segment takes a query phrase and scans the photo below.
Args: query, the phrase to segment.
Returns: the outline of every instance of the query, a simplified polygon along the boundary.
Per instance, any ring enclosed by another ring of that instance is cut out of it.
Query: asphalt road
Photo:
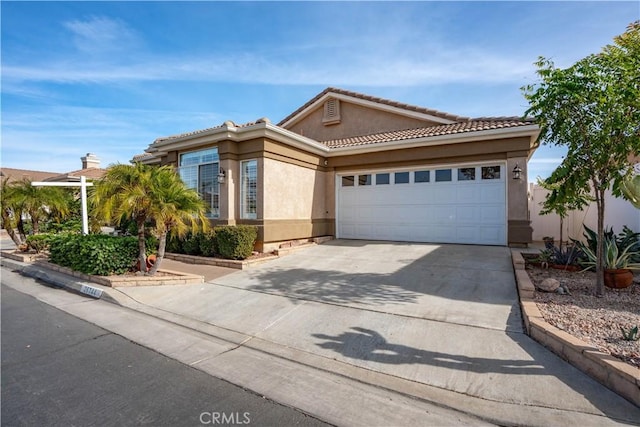
[[[2,426],[91,426],[95,425],[116,426],[143,425],[158,426],[240,425],[271,426],[320,426],[325,424],[294,409],[280,405],[239,387],[196,370],[41,302],[34,298],[2,285],[1,290],[1,403]]]

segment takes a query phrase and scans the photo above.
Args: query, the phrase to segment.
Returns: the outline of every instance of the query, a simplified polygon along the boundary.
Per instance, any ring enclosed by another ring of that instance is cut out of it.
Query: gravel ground
[[[640,276],[636,275],[633,285],[626,289],[618,290],[606,288],[604,297],[599,298],[595,296],[595,272],[568,272],[551,268],[544,269],[527,265],[527,272],[536,286],[546,278],[555,278],[568,287],[572,295],[565,295],[536,291],[534,297],[538,307],[547,322],[595,347],[636,367],[640,367],[640,341],[625,341],[622,337],[621,327],[627,330],[635,326],[640,327]]]

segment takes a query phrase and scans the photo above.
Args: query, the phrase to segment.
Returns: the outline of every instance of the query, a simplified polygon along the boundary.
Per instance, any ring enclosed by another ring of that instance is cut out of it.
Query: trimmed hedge
[[[204,233],[188,234],[185,238],[181,239],[172,236],[168,239],[166,250],[168,252],[210,257],[218,256],[230,259],[245,259],[251,255],[255,243],[257,239],[257,226],[239,225],[237,226],[226,226],[216,227],[208,232]]]
[[[200,253],[202,256],[209,257],[214,257],[218,252],[217,242],[216,237],[216,232],[214,228],[208,232],[200,235],[199,244]]]
[[[257,238],[257,226],[241,225],[236,226],[215,227],[216,236],[216,240],[219,252],[222,257],[230,259],[245,259],[251,255]]]
[[[91,235],[80,235],[69,234],[65,235],[58,235],[52,238],[50,244],[50,262],[87,274],[104,276],[114,274],[123,274],[135,266],[138,254],[138,242],[136,237],[119,237],[99,234]]]

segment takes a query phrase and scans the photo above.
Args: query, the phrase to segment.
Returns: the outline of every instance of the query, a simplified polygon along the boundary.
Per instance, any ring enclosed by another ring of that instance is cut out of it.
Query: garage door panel
[[[413,178],[405,184],[374,185],[347,187],[341,187],[339,176],[338,183],[337,199],[338,205],[337,222],[338,236],[344,238],[411,241],[426,242],[492,244],[499,245],[506,245],[506,193],[504,180],[484,180],[416,183]]]

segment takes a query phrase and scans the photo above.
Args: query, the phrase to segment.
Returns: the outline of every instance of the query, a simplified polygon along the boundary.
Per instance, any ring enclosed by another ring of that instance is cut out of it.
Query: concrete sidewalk
[[[611,425],[640,423],[640,409],[604,387],[542,347],[523,333],[508,248],[495,247],[335,241],[327,244],[310,248],[248,270],[205,272],[217,277],[202,285],[166,286],[107,289],[108,295],[122,305],[194,329],[231,344],[407,395],[473,415],[500,425]],[[171,261],[170,269],[191,272],[217,267],[196,266]]]

